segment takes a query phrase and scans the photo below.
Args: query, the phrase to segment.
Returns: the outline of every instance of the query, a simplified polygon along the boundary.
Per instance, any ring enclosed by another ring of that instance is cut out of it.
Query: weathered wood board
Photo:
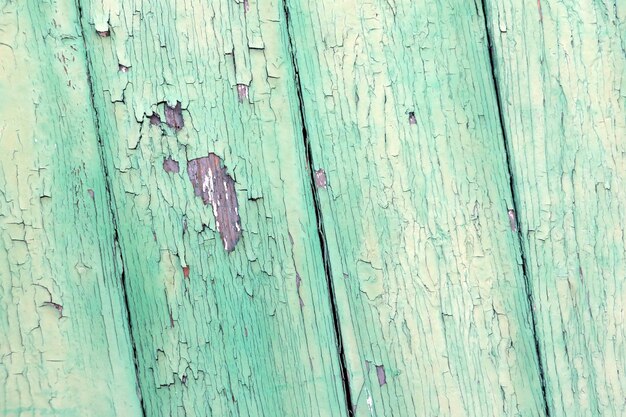
[[[487,2],[489,30],[492,38],[495,68],[519,214],[519,222],[537,324],[537,337],[545,374],[547,403],[552,417],[589,416],[626,416],[626,330],[624,319],[626,304],[626,259],[624,229],[626,217],[626,3],[584,0],[579,2],[542,0],[536,3],[491,0]]]
[[[114,240],[114,231],[103,168],[99,152],[86,72],[85,52],[75,6],[66,2],[50,3],[24,1],[3,3],[0,7],[0,415],[7,417],[24,416],[138,416],[141,411],[122,289],[120,255]]]
[[[189,2],[86,1],[81,1],[96,106],[114,200],[124,264],[132,327],[139,363],[139,375],[146,415],[153,416],[347,416],[335,335],[307,171],[293,70],[287,49],[286,27],[281,3]],[[234,235],[239,226],[243,230],[238,242]]]
[[[461,416],[544,415],[544,405],[517,235],[510,225],[508,210],[513,208],[505,152],[491,73],[483,15],[472,2],[454,1],[440,2],[305,2],[289,0],[290,24],[302,90],[305,120],[315,169],[324,169],[328,185],[318,190],[350,381],[352,406],[357,416]]]

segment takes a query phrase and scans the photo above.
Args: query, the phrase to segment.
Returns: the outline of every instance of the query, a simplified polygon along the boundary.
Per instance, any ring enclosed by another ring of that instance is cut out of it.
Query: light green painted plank
[[[626,3],[613,1],[560,1],[522,2],[510,1],[488,1],[489,26],[494,42],[494,55],[520,216],[520,225],[537,320],[541,357],[546,376],[547,397],[552,417],[591,416],[626,416],[626,328],[623,321],[626,304],[626,247],[624,235],[626,194]]]
[[[24,416],[103,416],[136,416],[141,412],[121,286],[121,271],[97,140],[86,75],[85,53],[75,7],[64,2],[3,2],[0,8],[0,379],[0,415],[7,417]]]
[[[312,2],[288,0],[297,63],[302,83],[306,125],[311,144],[315,169],[325,169],[328,185],[318,190],[349,371],[352,398],[357,416],[544,416],[542,393],[516,233],[509,226],[508,211],[512,206],[503,142],[491,75],[483,16],[472,2],[456,1],[330,1]]]
[[[336,345],[304,154],[293,73],[287,49],[286,28],[280,2],[189,1],[179,2],[81,0],[96,103],[117,216],[132,323],[137,348],[140,381],[146,412],[150,416],[346,416]],[[211,208],[197,198],[187,173],[188,160],[218,154],[234,179],[243,236],[232,252],[226,252]],[[165,124],[164,102],[181,103],[184,127],[178,131]],[[152,112],[160,114],[161,126],[150,123]]]

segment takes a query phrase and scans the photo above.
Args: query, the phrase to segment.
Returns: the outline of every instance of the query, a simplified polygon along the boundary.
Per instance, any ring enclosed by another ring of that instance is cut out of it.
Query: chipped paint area
[[[235,182],[222,165],[221,157],[211,152],[207,157],[202,157],[188,161],[187,171],[196,196],[201,197],[205,205],[211,205],[215,219],[217,229],[221,237],[224,247],[227,252],[233,251],[241,235],[241,229],[236,192],[234,186]]]

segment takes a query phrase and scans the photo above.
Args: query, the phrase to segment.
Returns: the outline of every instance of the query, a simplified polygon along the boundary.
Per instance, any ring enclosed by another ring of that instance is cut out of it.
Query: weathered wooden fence
[[[3,1],[0,7],[0,416],[534,416],[626,416],[626,3],[606,0],[358,1],[148,0]]]

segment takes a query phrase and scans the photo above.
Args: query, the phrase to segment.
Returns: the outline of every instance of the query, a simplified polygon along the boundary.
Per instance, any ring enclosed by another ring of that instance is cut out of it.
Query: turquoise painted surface
[[[121,283],[120,251],[114,240],[114,231],[103,169],[95,136],[95,124],[86,75],[85,53],[75,6],[66,3],[2,2],[0,8],[0,415],[8,417],[23,416],[107,416],[139,415],[141,411]]]
[[[624,241],[623,237],[625,98],[625,11],[615,2],[531,2],[356,2],[156,1],[82,0],[74,2],[4,2],[0,9],[0,255],[0,345],[0,414],[11,416],[65,415],[290,416],[557,416],[622,415],[624,411]]]
[[[626,5],[619,2],[578,2],[542,0],[531,7],[517,2],[488,2],[488,22],[494,45],[497,78],[503,105],[504,123],[519,211],[520,229],[537,320],[537,336],[545,375],[547,400],[551,416],[622,416],[626,414],[626,330],[623,317],[626,304],[626,256],[623,231],[625,222],[626,139]]]

